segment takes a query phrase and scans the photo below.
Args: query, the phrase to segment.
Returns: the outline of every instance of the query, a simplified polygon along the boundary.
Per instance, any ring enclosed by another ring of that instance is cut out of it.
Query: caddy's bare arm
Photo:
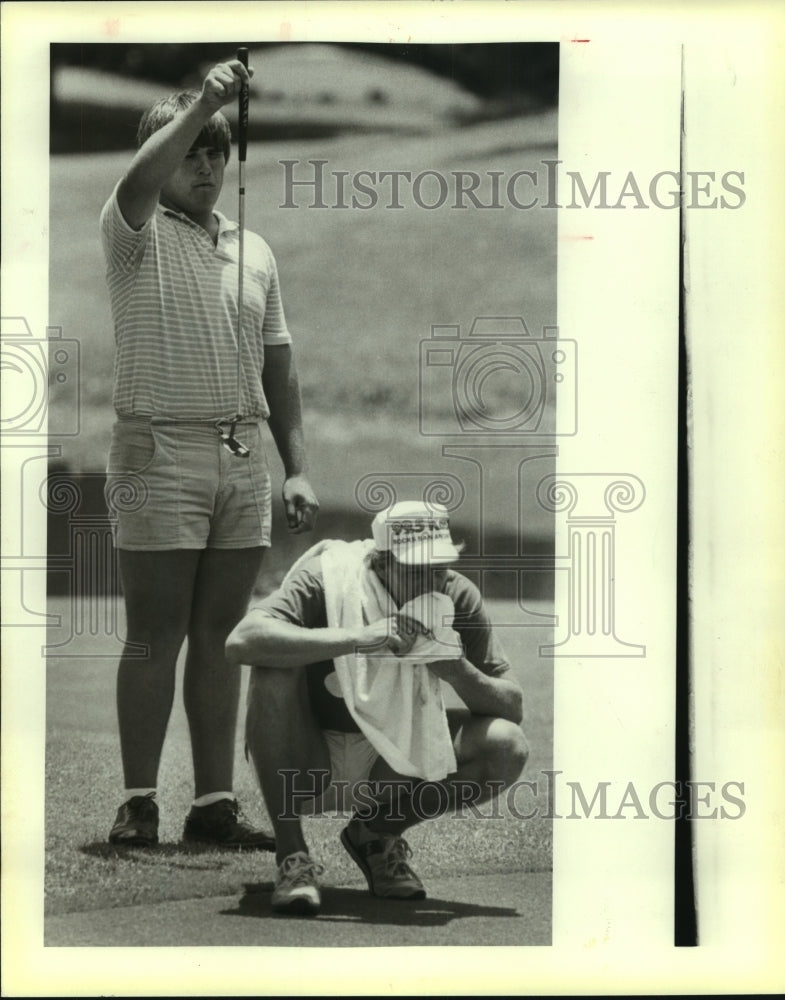
[[[349,655],[357,651],[374,649],[402,653],[411,642],[408,638],[398,635],[395,618],[384,619],[356,629],[338,628],[308,628],[273,617],[261,609],[252,609],[230,634],[226,644],[226,655],[229,662],[272,668],[293,668],[332,659],[337,656]]]
[[[520,726],[523,719],[523,697],[521,688],[515,680],[505,677],[493,677],[483,673],[466,658],[438,661],[428,664],[429,669],[441,679],[450,684],[469,709],[475,714],[503,718]]]

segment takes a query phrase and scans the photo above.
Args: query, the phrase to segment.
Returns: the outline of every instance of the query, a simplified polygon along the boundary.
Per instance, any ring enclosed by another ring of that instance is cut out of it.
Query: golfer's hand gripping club
[[[233,100],[245,90],[247,95],[249,83],[254,71],[248,68],[247,61],[247,49],[238,51],[245,52],[245,62],[239,57],[233,60],[218,64],[211,69],[203,81],[201,96],[201,100],[213,114]],[[246,128],[247,126],[247,96],[246,97]]]
[[[244,163],[246,159],[249,112],[249,88],[250,74],[248,68],[248,50],[245,46],[237,49],[237,59],[245,71],[242,80],[239,94],[238,123],[238,157],[240,162]]]

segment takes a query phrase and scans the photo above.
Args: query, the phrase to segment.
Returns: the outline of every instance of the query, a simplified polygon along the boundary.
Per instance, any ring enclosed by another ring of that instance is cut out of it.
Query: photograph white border
[[[146,949],[143,962],[123,949],[43,949],[43,836],[44,768],[44,664],[40,629],[5,629],[3,636],[3,982],[5,995],[243,995],[388,992],[438,994],[775,992],[783,988],[783,806],[782,563],[783,374],[782,183],[785,18],[778,4],[687,3],[678,7],[557,2],[276,4],[15,3],[2,5],[3,316],[23,315],[42,338],[47,327],[49,42],[238,40],[408,42],[561,41],[559,156],[565,169],[643,177],[678,166],[681,66],[684,59],[687,170],[744,172],[745,203],[737,210],[686,211],[689,252],[687,329],[692,375],[694,774],[701,781],[744,781],[746,812],[739,820],[698,820],[696,826],[700,947],[673,948],[673,826],[660,820],[555,821],[553,946],[546,948],[313,949],[293,955],[290,949]],[[677,282],[676,211],[559,211],[558,319],[561,335],[578,339],[581,348],[581,434],[560,441],[559,474],[634,474],[647,486],[645,504],[618,521],[617,616],[622,638],[646,645],[645,659],[556,659],[555,767],[590,787],[601,779],[646,789],[673,776]],[[14,524],[12,484],[4,476],[4,525]],[[31,591],[33,606],[45,607],[44,573]]]

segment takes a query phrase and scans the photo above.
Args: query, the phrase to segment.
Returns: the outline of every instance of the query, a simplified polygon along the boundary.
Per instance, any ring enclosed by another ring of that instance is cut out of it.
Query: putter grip
[[[249,92],[248,86],[246,83],[241,89],[239,96],[238,156],[241,163],[246,161],[248,124]],[[248,47],[242,47],[237,49],[237,58],[247,69],[248,65]]]

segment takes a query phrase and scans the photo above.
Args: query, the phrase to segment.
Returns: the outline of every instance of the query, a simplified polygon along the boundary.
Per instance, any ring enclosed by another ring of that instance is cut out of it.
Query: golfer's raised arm
[[[249,81],[253,71],[248,70],[236,59],[215,66],[205,78],[199,98],[164,127],[153,133],[136,154],[118,189],[118,204],[125,220],[133,229],[139,229],[152,215],[155,210],[161,189],[183,160],[204,126],[215,113],[237,96],[243,83]]]
[[[226,655],[229,662],[269,668],[294,668],[353,653],[360,648],[396,648],[402,642],[397,638],[395,619],[383,619],[355,630],[340,628],[307,628],[272,616],[259,609],[252,609],[231,633],[226,644]]]

